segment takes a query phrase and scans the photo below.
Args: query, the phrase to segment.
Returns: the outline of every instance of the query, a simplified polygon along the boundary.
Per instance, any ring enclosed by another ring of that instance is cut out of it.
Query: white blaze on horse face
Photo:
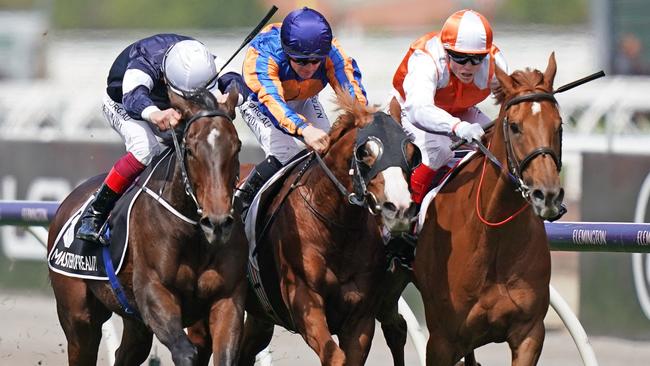
[[[220,134],[220,133],[217,128],[213,129],[212,129],[207,138],[207,141],[209,145],[210,145],[212,149],[216,149],[216,142]]]
[[[409,191],[407,182],[400,167],[390,167],[385,170],[382,173],[384,180],[384,193],[387,199],[387,201],[393,203],[400,210],[407,209],[411,203],[411,196]]]
[[[537,114],[541,112],[541,104],[538,102],[533,102],[531,106],[532,113],[533,115]]]

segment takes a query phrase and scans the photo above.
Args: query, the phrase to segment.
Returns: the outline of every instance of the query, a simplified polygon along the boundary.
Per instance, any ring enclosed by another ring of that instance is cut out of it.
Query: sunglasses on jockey
[[[323,61],[319,58],[314,58],[298,59],[291,57],[289,57],[290,60],[301,66],[304,66],[310,64],[317,64]]]
[[[465,65],[469,61],[472,65],[476,65],[480,64],[487,55],[488,54],[470,54],[460,53],[450,50],[446,50],[449,57],[452,61],[461,65]]]

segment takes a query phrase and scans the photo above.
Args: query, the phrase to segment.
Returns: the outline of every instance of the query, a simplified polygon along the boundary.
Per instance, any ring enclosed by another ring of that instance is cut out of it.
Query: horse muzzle
[[[534,187],[531,190],[529,199],[535,213],[541,218],[546,220],[557,217],[559,215],[564,196],[564,189],[560,187],[556,188]]]
[[[384,202],[381,207],[381,214],[384,224],[392,233],[403,232],[410,232],[412,222],[417,218],[418,206],[415,202],[411,202],[409,206],[403,209],[399,209],[392,202]]]
[[[235,222],[234,215],[232,211],[228,214],[218,215],[205,215],[200,219],[199,224],[205,236],[209,243],[220,244],[228,242],[232,233]]]

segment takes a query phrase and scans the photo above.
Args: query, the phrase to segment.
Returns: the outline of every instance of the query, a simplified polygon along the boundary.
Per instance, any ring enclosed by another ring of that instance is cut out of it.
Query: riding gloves
[[[462,121],[454,126],[453,130],[456,135],[460,138],[469,142],[476,140],[480,141],[481,138],[485,133],[483,129],[479,124]]]

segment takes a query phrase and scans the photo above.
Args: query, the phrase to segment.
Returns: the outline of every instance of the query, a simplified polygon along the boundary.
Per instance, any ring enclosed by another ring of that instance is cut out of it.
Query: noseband
[[[516,158],[510,137],[508,126],[509,126],[507,114],[508,109],[514,105],[518,104],[525,101],[536,101],[545,100],[550,101],[557,105],[558,104],[553,94],[540,92],[527,94],[515,97],[509,100],[505,105],[504,111],[506,111],[503,122],[503,131],[506,148],[507,159],[510,172],[518,181],[522,193],[526,199],[529,193],[529,189],[524,183],[522,177],[522,173],[528,166],[532,160],[538,156],[542,156],[549,155],[553,160],[556,166],[558,173],[561,169],[561,155],[559,155],[550,147],[539,147],[533,150],[520,161]]]
[[[186,194],[192,198],[197,208],[197,215],[202,216],[203,211],[198,201],[185,166],[186,150],[186,141],[185,141],[187,132],[190,126],[200,118],[209,117],[221,117],[225,118],[232,123],[232,118],[225,113],[219,110],[202,110],[191,117],[185,124],[182,134],[182,144],[179,144],[176,133],[172,133],[172,139],[174,144],[175,154],[180,166],[181,174]]]

